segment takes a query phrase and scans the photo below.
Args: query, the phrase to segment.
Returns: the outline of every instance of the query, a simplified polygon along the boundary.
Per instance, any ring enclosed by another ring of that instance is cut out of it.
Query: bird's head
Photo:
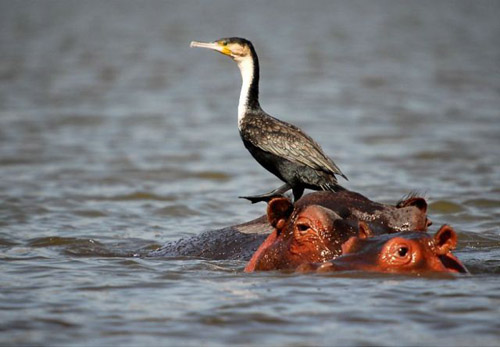
[[[204,42],[192,41],[190,45],[192,47],[197,47],[206,48],[217,51],[232,58],[234,61],[241,62],[247,58],[251,58],[255,51],[251,42],[243,38],[235,37],[229,38],[224,38],[217,40],[213,42]]]

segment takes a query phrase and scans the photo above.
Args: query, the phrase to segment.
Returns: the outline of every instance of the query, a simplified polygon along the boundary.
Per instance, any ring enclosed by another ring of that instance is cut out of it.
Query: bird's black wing
[[[292,162],[301,164],[317,170],[340,175],[345,178],[345,176],[333,161],[325,155],[320,146],[310,137],[300,129],[293,125],[279,120],[267,115],[253,118],[243,123],[241,130],[245,139],[260,149],[286,159]]]

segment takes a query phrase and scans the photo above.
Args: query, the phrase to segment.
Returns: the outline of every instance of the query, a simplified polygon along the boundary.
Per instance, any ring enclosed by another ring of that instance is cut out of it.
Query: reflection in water
[[[111,3],[87,2],[1,2],[0,9],[0,248],[1,265],[0,314],[1,343],[8,344],[183,344],[350,345],[466,345],[499,345],[498,315],[500,258],[500,184],[499,148],[500,28],[498,2],[277,2],[262,4],[251,2],[129,2]],[[242,274],[244,262],[140,257],[168,241],[252,219],[264,213],[264,204],[250,205],[236,197],[248,192],[269,190],[280,183],[254,162],[241,144],[235,127],[240,77],[235,65],[220,56],[203,57],[189,49],[190,40],[211,40],[236,34],[254,41],[261,61],[261,103],[272,115],[301,127],[321,144],[351,180],[345,186],[382,202],[394,202],[411,191],[423,192],[430,203],[431,233],[447,222],[460,234],[457,255],[474,275],[454,278],[415,278],[361,274],[303,275],[276,273]]]

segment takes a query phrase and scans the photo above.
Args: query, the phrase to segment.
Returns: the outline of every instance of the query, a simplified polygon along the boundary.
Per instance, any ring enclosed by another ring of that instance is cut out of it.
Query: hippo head
[[[268,203],[267,214],[268,220],[274,230],[257,250],[246,267],[244,271],[288,269],[294,269],[301,264],[306,263],[324,262],[336,258],[342,254],[342,244],[347,241],[350,237],[358,234],[358,220],[365,221],[370,225],[370,233],[374,235],[398,232],[402,230],[410,230],[425,231],[430,223],[426,216],[427,205],[424,199],[414,197],[392,206],[374,202],[357,193],[348,191],[342,191],[337,193],[327,192],[316,192],[303,197],[294,205],[286,198],[282,197],[274,198]]]
[[[300,271],[315,271],[322,272],[356,270],[372,272],[405,273],[426,273],[433,272],[468,273],[467,269],[450,251],[455,248],[457,241],[457,236],[454,230],[448,225],[443,225],[433,237],[429,233],[415,232],[403,232],[370,237],[372,233],[367,225],[361,222],[358,236],[354,236],[342,245],[343,255],[333,260],[320,264],[303,264],[296,269]]]
[[[341,244],[358,230],[355,225],[342,218],[333,211],[318,205],[310,205],[295,209],[288,198],[275,198],[269,202],[267,212],[268,219],[274,230],[255,253],[245,269],[248,272],[257,270],[292,269],[304,262],[321,262],[338,257],[341,253]]]
[[[425,199],[412,194],[401,200],[395,206],[380,203],[372,201],[360,194],[346,190],[335,193],[329,192],[317,192],[305,196],[296,203],[296,208],[311,205],[320,205],[333,211],[344,218],[353,218],[369,223],[373,231],[378,234],[385,233],[391,233],[403,231],[425,231],[432,223],[427,216],[427,203]]]

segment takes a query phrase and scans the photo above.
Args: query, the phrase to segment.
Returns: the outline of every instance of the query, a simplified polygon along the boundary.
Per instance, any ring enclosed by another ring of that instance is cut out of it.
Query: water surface
[[[0,342],[4,344],[81,345],[127,345],[150,344],[180,345],[221,344],[316,345],[500,345],[500,197],[500,36],[499,5],[496,1],[344,2],[250,2],[216,1],[143,2],[5,1],[0,3]],[[357,274],[327,275],[302,275],[275,273],[242,274],[244,262],[136,257],[169,241],[256,218],[266,211],[263,204],[252,205],[236,197],[267,191],[281,183],[253,161],[242,145],[235,125],[240,78],[236,65],[225,57],[208,51],[189,49],[190,40],[208,40],[237,35],[253,40],[261,62],[261,104],[269,113],[300,126],[316,139],[351,180],[342,184],[377,201],[392,203],[413,190],[427,197],[433,233],[445,222],[453,226],[460,236],[457,254],[474,275],[455,278],[427,278]]]

